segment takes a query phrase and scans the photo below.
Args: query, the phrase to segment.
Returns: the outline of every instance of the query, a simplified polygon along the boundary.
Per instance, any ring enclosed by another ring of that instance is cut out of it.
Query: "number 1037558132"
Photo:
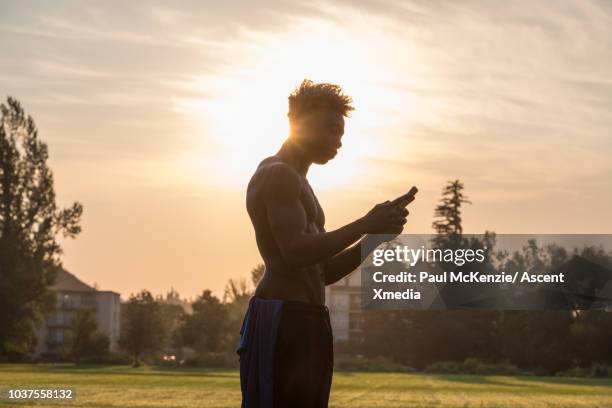
[[[0,390],[0,401],[25,401],[48,400],[59,400],[66,401],[73,400],[77,397],[74,388],[47,388],[25,387],[15,387],[13,388],[5,388]]]

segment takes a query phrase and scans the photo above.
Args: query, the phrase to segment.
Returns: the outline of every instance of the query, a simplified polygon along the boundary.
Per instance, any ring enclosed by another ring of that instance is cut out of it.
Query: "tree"
[[[85,358],[100,358],[108,353],[110,342],[107,336],[98,331],[96,319],[94,311],[85,309],[75,311],[71,322],[66,345],[67,356],[78,364]]]
[[[442,191],[442,197],[439,205],[435,208],[434,215],[435,219],[432,224],[432,227],[438,235],[434,239],[435,246],[439,248],[459,248],[461,244],[463,230],[462,226],[461,209],[462,204],[471,203],[463,193],[464,185],[458,180],[449,181]]]
[[[248,289],[245,279],[235,280],[230,279],[226,287],[224,298],[224,304],[227,311],[227,331],[226,340],[224,348],[230,351],[234,351],[239,342],[240,336],[240,331],[247,308],[254,291]],[[259,268],[254,268],[251,273],[253,283],[257,279],[253,274]]]
[[[245,279],[230,279],[225,288],[223,299],[227,314],[227,331],[224,348],[230,351],[234,351],[239,342],[240,336],[240,331],[246,311],[248,307],[250,298],[253,296],[255,289],[265,273],[265,264],[259,264],[251,270],[250,275],[253,288],[251,289]]]
[[[422,367],[437,361],[460,361],[470,357],[478,357],[490,360],[498,357],[495,345],[497,338],[496,320],[498,313],[493,310],[446,310],[442,311],[426,311],[415,314],[413,319],[414,331],[420,334],[412,340],[415,364]],[[470,202],[464,193],[464,184],[458,180],[448,182],[443,189],[440,204],[435,208],[432,226],[437,235],[432,239],[433,247],[442,250],[471,249],[475,250],[485,248],[492,252],[497,238],[493,232],[486,231],[483,238],[473,237],[464,237],[461,213],[462,205]],[[466,263],[461,269],[470,270],[470,265],[483,273],[493,272],[494,268],[488,256],[484,263]],[[458,269],[455,263],[442,261],[437,264],[446,271]],[[447,284],[440,288],[442,294],[446,291],[461,290],[459,285]],[[448,339],[452,339],[452,347],[449,347]]]
[[[123,315],[120,342],[121,346],[133,356],[133,365],[139,365],[141,357],[148,356],[158,351],[163,347],[164,335],[164,327],[162,319],[161,307],[149,291],[144,290],[135,295],[131,295],[129,299],[122,307]]]
[[[183,306],[184,302],[180,297],[179,293],[172,287],[166,294],[165,297],[159,296],[157,300],[160,306],[160,312],[162,317],[164,337],[163,338],[163,349],[167,351],[176,350],[180,355],[182,344],[181,346],[180,336],[175,335],[180,322],[185,312]]]
[[[226,285],[224,291],[223,301],[227,303],[244,302],[245,300],[248,304],[248,299],[251,297],[253,292],[248,288],[246,280],[243,278],[239,279],[230,279]]]
[[[223,351],[227,343],[227,336],[229,323],[227,306],[220,301],[210,290],[204,290],[201,295],[196,298],[192,305],[193,311],[192,315],[185,315],[180,327],[181,337],[185,345],[190,347],[200,353],[209,352],[216,352]]]
[[[229,303],[233,303],[237,302],[242,303],[246,300],[248,304],[248,300],[253,294],[255,289],[263,277],[265,270],[265,264],[259,264],[251,270],[250,275],[253,289],[250,289],[245,278],[237,279],[230,279],[225,287],[224,292],[223,301]]]
[[[612,337],[612,312],[601,310],[584,310],[578,313],[571,328],[571,345],[575,363],[586,367],[598,362],[605,363],[612,366],[612,347],[610,347],[610,340]]]
[[[574,365],[587,367],[596,362],[603,362],[608,364],[612,363],[612,353],[609,346],[609,340],[612,333],[612,314],[603,310],[558,310],[548,311],[535,310],[531,311],[506,311],[501,313],[497,323],[500,334],[499,347],[504,357],[516,365],[527,368],[536,368],[549,373],[566,369]],[[543,247],[534,240],[528,240],[522,249],[506,256],[500,265],[500,270],[524,270],[533,273],[547,273],[558,268],[569,261],[572,254],[563,247],[556,244],[549,244]],[[612,257],[600,248],[587,246],[580,249],[574,248],[573,254],[578,254],[605,267],[612,266]]]
[[[570,312],[563,310],[534,310],[532,311],[507,311],[501,312],[498,322],[500,336],[499,347],[504,357],[517,366],[532,369],[536,369],[540,372],[551,374],[559,370],[566,369],[572,365],[571,340],[571,329],[573,318]]]
[[[256,267],[251,270],[251,280],[254,287],[258,287],[257,286],[263,277],[263,276],[265,272],[265,265],[263,264],[258,264]]]
[[[78,202],[67,208],[61,209],[57,208],[52,171],[47,164],[48,154],[47,145],[39,139],[37,129],[31,116],[27,116],[17,99],[9,97],[6,103],[0,104],[0,355],[21,354],[32,351],[36,343],[36,326],[52,310],[55,299],[49,288],[54,282],[62,251],[57,239],[60,234],[73,239],[81,230],[79,223],[83,208]]]

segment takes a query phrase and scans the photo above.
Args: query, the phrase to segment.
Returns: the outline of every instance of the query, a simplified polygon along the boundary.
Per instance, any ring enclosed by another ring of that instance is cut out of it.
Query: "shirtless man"
[[[364,216],[334,231],[326,231],[324,213],[306,177],[310,164],[325,164],[337,154],[344,131],[344,119],[353,110],[351,98],[343,93],[339,86],[305,80],[289,97],[290,134],[278,152],[260,163],[248,186],[246,204],[255,232],[258,247],[265,264],[265,272],[249,305],[241,332],[242,336],[239,348],[243,407],[327,407],[333,368],[332,336],[328,310],[325,306],[325,286],[336,282],[356,269],[361,263],[361,243],[366,234],[386,234],[389,239],[401,233],[408,213],[404,205],[394,205],[389,201],[377,205]]]

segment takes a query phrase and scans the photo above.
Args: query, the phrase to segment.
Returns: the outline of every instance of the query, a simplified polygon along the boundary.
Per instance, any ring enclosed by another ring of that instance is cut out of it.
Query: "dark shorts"
[[[333,344],[329,313],[326,307],[300,302],[261,299],[253,297],[250,302],[241,332],[241,343],[239,348],[241,388],[243,397],[242,408],[282,408],[287,407],[320,408],[327,407],[331,385],[333,368]]]

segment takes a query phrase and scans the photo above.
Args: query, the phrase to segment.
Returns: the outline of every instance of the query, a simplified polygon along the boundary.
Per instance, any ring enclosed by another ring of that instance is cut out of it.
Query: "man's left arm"
[[[325,281],[325,285],[329,285],[335,283],[355,270],[362,263],[362,254],[364,255],[364,259],[381,244],[394,238],[401,233],[409,212],[405,207],[401,207],[397,209],[398,211],[398,216],[402,218],[400,229],[396,233],[390,234],[367,234],[351,246],[345,249],[323,263]],[[324,226],[321,230],[325,231]]]
[[[367,257],[376,247],[382,243],[390,240],[396,236],[396,234],[391,235],[366,235],[353,245],[339,253],[324,263],[324,267],[325,285],[329,285],[335,283],[355,270],[362,263],[362,250]]]

